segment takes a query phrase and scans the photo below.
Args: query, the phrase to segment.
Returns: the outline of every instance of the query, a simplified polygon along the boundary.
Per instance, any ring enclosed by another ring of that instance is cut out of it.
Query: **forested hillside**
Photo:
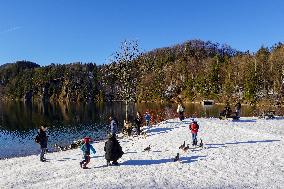
[[[254,103],[266,100],[280,104],[283,100],[284,64],[284,45],[280,43],[268,48],[263,46],[255,53],[237,51],[226,45],[222,45],[208,41],[193,40],[170,47],[156,49],[142,54],[137,43],[122,43],[120,50],[116,52],[112,61],[105,65],[97,65],[93,63],[52,64],[48,66],[39,66],[38,64],[26,61],[19,61],[15,63],[0,65],[0,91],[2,99],[40,100],[59,101],[105,101],[122,100],[147,101],[167,101],[180,97],[188,101],[198,101],[204,99],[213,99],[219,102],[241,99],[243,102]]]

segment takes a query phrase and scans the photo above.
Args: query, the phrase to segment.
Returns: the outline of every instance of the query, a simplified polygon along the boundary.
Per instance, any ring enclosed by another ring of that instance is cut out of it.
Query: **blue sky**
[[[0,64],[22,60],[27,60],[35,62],[41,65],[48,65],[52,63],[91,62],[98,64],[108,63],[109,56],[118,49],[122,40],[138,40],[140,47],[144,52],[152,49],[169,46],[192,39],[210,40],[221,44],[225,43],[238,50],[249,50],[254,52],[263,45],[269,47],[278,42],[284,42],[284,1],[280,0],[194,0],[122,0],[52,0],[0,0]]]

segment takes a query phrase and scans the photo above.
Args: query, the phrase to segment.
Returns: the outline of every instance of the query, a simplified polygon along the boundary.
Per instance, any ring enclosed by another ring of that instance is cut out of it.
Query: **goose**
[[[176,153],[178,154],[174,157],[176,158],[173,158],[173,160],[174,162],[179,161],[179,153]]]
[[[182,149],[184,150],[182,151],[187,152],[189,148],[189,144],[187,144],[187,146]]]
[[[185,140],[184,142],[179,148],[179,149],[183,149],[185,146]]]
[[[199,147],[203,147],[203,143],[201,138],[200,142]]]
[[[144,149],[144,151],[148,151],[148,153],[151,149],[150,145]]]

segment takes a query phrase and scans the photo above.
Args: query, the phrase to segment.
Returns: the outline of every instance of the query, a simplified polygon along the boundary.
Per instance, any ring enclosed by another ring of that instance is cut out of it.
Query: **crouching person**
[[[90,143],[90,139],[89,137],[85,137],[84,140],[84,144],[80,145],[82,146],[80,147],[83,153],[83,161],[80,162],[80,164],[81,168],[86,169],[88,169],[87,165],[90,161],[90,151],[92,151],[94,155],[96,152],[96,151],[92,145]]]
[[[124,121],[124,130],[127,135],[127,136],[131,136],[132,131],[133,127],[131,122],[127,119]]]
[[[121,158],[124,153],[122,150],[122,148],[119,143],[115,136],[115,135],[110,134],[108,135],[108,139],[105,143],[104,152],[105,150],[105,158],[107,162],[107,166],[109,166],[111,161],[112,161],[112,165],[118,165],[118,159]]]

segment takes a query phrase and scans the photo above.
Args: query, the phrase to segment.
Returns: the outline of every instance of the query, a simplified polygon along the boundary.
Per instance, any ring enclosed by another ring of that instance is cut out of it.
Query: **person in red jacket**
[[[191,129],[192,137],[192,141],[193,141],[192,145],[195,146],[197,145],[197,135],[199,127],[198,123],[193,119],[189,126],[190,131]]]

